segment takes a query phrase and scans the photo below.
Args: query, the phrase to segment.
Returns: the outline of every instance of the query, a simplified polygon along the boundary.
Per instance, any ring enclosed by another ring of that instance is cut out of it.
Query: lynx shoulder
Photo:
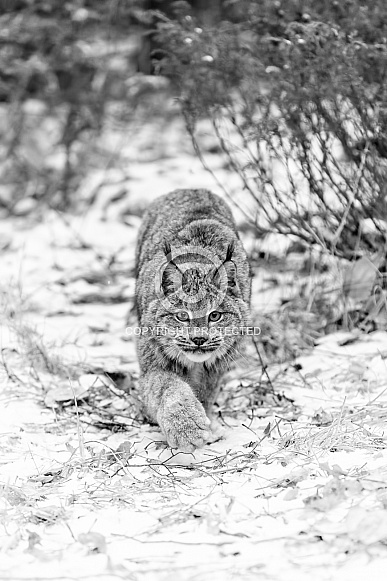
[[[141,333],[136,344],[141,371],[139,384],[145,413],[153,421],[158,423],[170,446],[189,452],[203,445],[211,436],[209,414],[218,390],[220,378],[234,358],[242,336],[236,331],[248,324],[251,287],[250,268],[229,207],[221,198],[206,190],[177,190],[155,200],[145,214],[139,234],[136,253],[136,309]]]

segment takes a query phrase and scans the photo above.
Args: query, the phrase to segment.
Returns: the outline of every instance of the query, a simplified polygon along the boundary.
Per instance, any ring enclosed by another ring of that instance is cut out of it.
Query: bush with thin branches
[[[218,141],[232,169],[241,178],[241,183],[255,210],[253,221],[258,233],[276,232],[297,237],[307,246],[316,244],[335,255],[351,259],[366,252],[373,253],[384,247],[387,239],[386,219],[387,101],[387,57],[386,24],[387,8],[382,0],[363,2],[356,0],[342,4],[334,2],[315,8],[313,2],[248,1],[225,3],[224,19],[211,28],[200,24],[190,13],[189,4],[176,2],[176,18],[172,19],[159,13],[158,40],[164,54],[159,68],[174,81],[178,90],[187,127],[199,155],[203,155],[196,137],[197,121],[204,117],[209,118]]]

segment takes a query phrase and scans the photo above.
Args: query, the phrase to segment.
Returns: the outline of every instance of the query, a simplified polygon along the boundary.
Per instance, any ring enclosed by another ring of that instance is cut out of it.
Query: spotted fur
[[[136,286],[135,297],[138,322],[142,332],[137,341],[137,349],[141,370],[139,385],[145,412],[149,419],[159,424],[170,446],[190,451],[203,445],[211,436],[209,413],[218,391],[221,378],[235,356],[241,340],[241,335],[227,335],[224,329],[245,326],[249,323],[249,308],[251,289],[250,267],[229,207],[221,198],[206,190],[177,190],[155,200],[145,214],[139,234],[136,255]]]

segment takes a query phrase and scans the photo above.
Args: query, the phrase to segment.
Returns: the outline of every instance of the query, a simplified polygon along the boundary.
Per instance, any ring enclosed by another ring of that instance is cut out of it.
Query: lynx
[[[241,340],[240,330],[248,324],[251,287],[250,267],[229,207],[220,197],[206,190],[175,190],[155,200],[146,211],[139,234],[136,253],[136,281],[135,300],[140,332],[136,343],[141,372],[139,388],[146,417],[159,425],[169,445],[182,451],[191,452],[203,446],[211,437],[211,409],[218,392],[222,376],[234,359]]]

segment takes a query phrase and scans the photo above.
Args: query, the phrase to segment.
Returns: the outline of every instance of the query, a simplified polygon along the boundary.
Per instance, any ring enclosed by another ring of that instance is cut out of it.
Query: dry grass
[[[179,579],[208,579],[208,569],[225,579],[256,578],[257,571],[265,571],[272,578],[284,580],[290,571],[306,569],[290,548],[297,545],[315,556],[306,567],[319,579],[322,564],[315,551],[315,534],[321,535],[328,561],[325,567],[337,566],[339,553],[316,525],[322,514],[332,515],[337,508],[351,516],[348,501],[377,507],[386,500],[381,470],[372,466],[371,455],[387,448],[382,429],[386,419],[381,389],[362,406],[342,398],[341,407],[336,404],[347,388],[359,381],[350,369],[354,358],[343,353],[337,359],[342,386],[324,377],[331,368],[317,355],[310,357],[319,373],[304,373],[303,363],[270,366],[258,372],[258,353],[248,353],[249,367],[233,372],[237,377],[228,381],[216,406],[218,420],[226,430],[226,439],[215,442],[196,455],[184,454],[167,447],[157,429],[145,424],[138,410],[135,374],[97,374],[82,397],[77,397],[80,382],[67,380],[69,397],[60,399],[49,410],[43,403],[52,388],[45,378],[62,371],[46,344],[43,357],[39,349],[37,364],[26,366],[32,383],[37,369],[42,367],[40,391],[36,381],[32,401],[39,411],[24,424],[23,433],[5,433],[0,442],[2,458],[11,462],[25,456],[30,465],[0,483],[3,529],[6,533],[0,540],[6,564],[18,560],[19,576],[29,579],[53,577],[44,566],[48,559],[57,563],[63,578],[80,578],[85,562],[89,567],[86,577],[93,578],[102,567],[102,577],[139,579],[167,579],[172,570]],[[10,369],[2,403],[10,409],[24,399],[30,387],[27,381],[20,382]],[[361,533],[344,522],[338,535],[350,552],[363,550],[359,544]],[[305,398],[313,397],[318,382],[323,384],[324,403],[306,417]],[[37,335],[24,327],[17,336],[27,361],[37,353],[28,347]],[[336,457],[345,450],[350,468]],[[47,417],[41,425],[34,422],[41,412]],[[281,547],[281,559],[272,559],[271,555]],[[110,566],[97,564],[97,558],[108,559]],[[268,554],[256,550],[263,542]],[[63,562],[70,563],[70,573],[65,571]],[[17,388],[17,398],[11,397],[12,388]],[[372,550],[380,546],[378,534]],[[363,355],[364,366],[372,356]],[[381,518],[368,511],[367,518]],[[366,467],[363,454],[370,455]],[[190,565],[180,570],[180,562]],[[26,343],[25,332],[31,333]]]
[[[349,406],[344,403],[340,411],[333,414],[316,415],[314,423],[323,422],[328,425],[313,425],[294,427],[282,437],[281,445],[296,452],[302,452],[308,455],[318,455],[327,451],[353,451],[357,449],[374,451],[386,449],[387,445],[387,434],[386,429],[387,411],[384,403],[371,403],[359,406]]]

